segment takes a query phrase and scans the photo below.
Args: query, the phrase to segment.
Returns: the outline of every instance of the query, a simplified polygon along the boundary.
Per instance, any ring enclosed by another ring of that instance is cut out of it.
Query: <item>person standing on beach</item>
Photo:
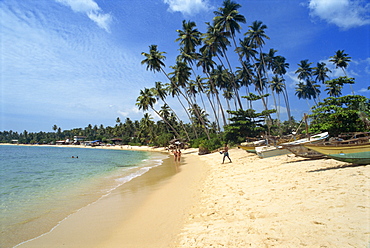
[[[173,152],[174,156],[174,161],[176,162],[178,157],[178,153],[176,148]]]
[[[181,154],[181,150],[179,149],[177,153],[177,161],[180,162]]]
[[[223,152],[224,157],[223,155],[223,160],[222,164],[224,164],[225,158],[226,156],[229,160],[231,164],[232,163],[231,159],[230,159],[228,150],[229,150],[227,143],[225,143],[225,146]]]

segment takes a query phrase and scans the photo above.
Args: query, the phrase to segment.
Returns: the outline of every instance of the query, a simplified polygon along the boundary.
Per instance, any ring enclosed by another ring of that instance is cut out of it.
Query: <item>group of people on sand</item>
[[[179,162],[181,157],[181,150],[179,149],[175,149],[173,152],[174,156],[174,161],[177,162],[175,161]]]
[[[224,164],[225,160],[225,158],[228,158],[230,163],[232,163],[232,161],[229,155],[229,148],[227,144],[225,144],[223,150],[219,153],[223,154],[223,159],[222,164]],[[174,156],[174,160],[175,162],[179,162],[181,158],[181,150],[179,149],[175,149],[172,151]]]

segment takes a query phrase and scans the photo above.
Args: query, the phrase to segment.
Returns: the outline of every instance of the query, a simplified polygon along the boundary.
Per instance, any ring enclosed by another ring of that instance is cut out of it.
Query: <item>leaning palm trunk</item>
[[[235,97],[239,105],[240,109],[244,109],[243,108],[240,98],[237,87],[234,80],[234,76],[233,77],[232,79],[231,77],[231,82],[232,82],[235,95]],[[233,76],[233,71],[230,63],[225,50],[226,49],[222,48],[223,52],[224,55],[227,63],[230,70],[230,72]]]
[[[179,139],[180,136],[174,128],[166,119],[162,117],[162,115],[152,107],[151,107],[154,112],[160,117],[161,117],[161,118],[172,130],[176,135]]]
[[[205,131],[207,135],[207,138],[210,139],[209,133],[207,128],[206,127],[206,126],[203,119],[200,115],[197,110],[195,111],[197,116],[204,126]],[[180,93],[184,98],[191,106],[192,103],[190,101],[182,91],[176,86],[178,89]],[[169,80],[171,83],[171,80],[167,73],[166,73],[162,67],[160,68],[161,70],[166,76]],[[193,123],[191,119],[189,120]],[[187,109],[186,112],[188,113]]]
[[[188,142],[190,139],[188,132],[187,132],[185,127],[183,123],[180,119],[176,113],[164,99],[161,100],[169,107],[169,108],[175,116],[176,118],[180,123],[186,135]]]
[[[194,108],[195,111],[194,111],[197,116],[201,122],[203,126],[208,139],[210,140],[209,130],[208,129],[204,121],[204,120],[200,114],[197,108]],[[187,97],[180,89],[179,91],[182,96],[183,96],[190,106],[194,106],[194,104],[191,98],[192,97]]]
[[[195,126],[194,122],[193,122],[188,110],[187,109],[182,102],[178,95],[175,96],[177,97],[180,104],[184,110],[187,115],[189,120],[190,120],[192,128],[193,128],[193,131],[196,138],[198,138],[198,136]]]

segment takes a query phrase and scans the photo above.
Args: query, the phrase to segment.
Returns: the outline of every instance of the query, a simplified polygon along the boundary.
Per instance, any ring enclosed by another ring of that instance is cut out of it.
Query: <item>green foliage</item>
[[[210,151],[216,150],[217,149],[221,147],[222,147],[222,142],[219,138],[215,137],[208,140],[209,139],[205,140],[204,140],[200,143],[199,147],[205,148],[209,150]]]
[[[219,134],[218,136],[215,134],[211,134],[211,135],[210,139],[209,139],[205,137],[191,140],[190,143],[190,147],[195,148],[205,148],[210,151],[212,151],[222,147],[222,146],[224,142],[220,136]]]
[[[159,146],[163,147],[168,145],[170,140],[171,140],[173,136],[171,135],[173,134],[167,133],[163,133],[158,136],[156,136],[153,140],[154,147],[155,146]]]
[[[361,120],[360,115],[360,109],[362,108],[362,112],[369,116],[370,112],[370,100],[364,96],[356,95],[349,95],[341,97],[329,97],[325,99],[312,109],[312,114],[308,117],[312,117],[312,121],[309,130],[311,133],[315,133],[327,131],[329,132],[329,134],[334,136],[341,133],[350,132],[355,132],[368,131],[365,123]]]
[[[228,111],[229,115],[230,114],[234,116],[229,119],[232,123],[224,127],[225,131],[225,139],[229,142],[239,143],[244,141],[248,137],[254,137],[261,136],[259,135],[267,130],[267,126],[264,124],[265,120],[270,114],[275,112],[275,110],[266,110],[261,113],[256,113],[254,109],[243,110],[239,109],[238,111]]]

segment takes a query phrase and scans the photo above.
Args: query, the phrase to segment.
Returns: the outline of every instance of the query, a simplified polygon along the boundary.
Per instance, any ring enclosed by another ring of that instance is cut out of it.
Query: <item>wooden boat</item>
[[[266,158],[270,157],[283,155],[291,153],[290,151],[286,149],[281,146],[258,146],[260,147],[256,147],[255,150],[257,154],[260,158]]]
[[[361,133],[361,135],[366,134],[362,137],[359,137],[359,134],[354,138],[346,140],[336,140],[328,142],[321,144],[305,144],[304,146],[310,149],[314,150],[323,154],[329,157],[340,161],[352,163],[357,164],[370,164],[370,137],[365,135],[369,133]]]
[[[309,143],[313,143],[318,142],[328,137],[328,132],[323,133],[319,134],[309,137],[311,138],[305,138],[289,142],[278,144],[280,145],[274,146],[264,146],[258,147],[256,148],[256,152],[259,157],[264,158],[275,156],[286,155],[284,154],[294,153],[293,150],[294,150],[298,151],[300,146],[301,148],[303,144]],[[322,156],[322,154],[319,155]]]
[[[280,144],[282,147],[288,150],[297,156],[308,158],[321,158],[325,156],[325,155],[316,151],[303,146],[303,144],[314,144],[320,142],[321,142],[329,136],[328,132],[324,132],[324,133],[317,134],[312,136],[308,138],[301,139],[294,141]]]
[[[323,154],[329,157],[340,161],[352,163],[357,164],[370,164],[370,142],[366,143],[339,145],[321,145],[309,144],[303,145],[308,148],[314,150]]]
[[[259,146],[263,146],[261,145],[265,144],[265,140],[257,140],[259,141],[248,142],[240,143],[242,144],[238,145],[238,148],[240,148],[247,151],[247,152],[256,153],[256,152],[255,148]]]

